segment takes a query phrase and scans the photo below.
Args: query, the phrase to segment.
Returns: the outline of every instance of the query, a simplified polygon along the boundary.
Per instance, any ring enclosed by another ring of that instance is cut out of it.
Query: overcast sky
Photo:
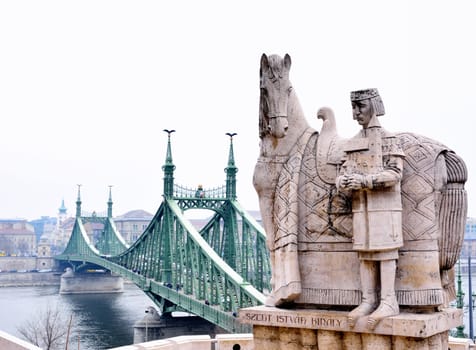
[[[326,105],[335,110],[340,135],[350,137],[360,129],[352,119],[349,97],[350,90],[375,87],[380,91],[387,113],[381,120],[383,127],[393,131],[412,131],[443,142],[465,159],[470,176],[466,186],[469,199],[469,216],[476,216],[475,189],[476,158],[475,98],[476,70],[474,1],[169,1],[34,1],[2,0],[0,4],[0,116],[2,123],[0,142],[0,218],[38,218],[43,215],[55,216],[63,198],[69,214],[73,216],[78,184],[82,184],[83,210],[106,210],[109,185],[113,185],[114,216],[142,208],[154,214],[162,201],[163,173],[167,137],[163,128],[178,130],[171,137],[176,183],[192,187],[201,184],[212,187],[224,184],[229,139],[225,132],[239,133],[234,140],[236,163],[238,167],[238,199],[249,210],[258,209],[258,200],[252,185],[252,174],[259,150],[258,127],[259,68],[261,53],[290,54],[292,59],[290,78],[309,122],[317,131],[322,126],[315,116],[319,107]]]

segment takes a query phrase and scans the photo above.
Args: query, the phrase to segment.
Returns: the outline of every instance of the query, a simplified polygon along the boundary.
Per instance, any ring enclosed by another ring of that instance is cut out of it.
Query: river
[[[6,287],[0,288],[0,329],[6,332],[21,338],[16,328],[22,324],[48,305],[54,306],[58,305],[68,316],[73,315],[74,332],[71,337],[71,348],[78,349],[78,337],[81,350],[96,350],[113,348],[133,343],[133,324],[144,317],[146,308],[155,304],[136,286],[129,284],[124,284],[124,292],[112,294],[59,295],[59,286],[29,287]]]

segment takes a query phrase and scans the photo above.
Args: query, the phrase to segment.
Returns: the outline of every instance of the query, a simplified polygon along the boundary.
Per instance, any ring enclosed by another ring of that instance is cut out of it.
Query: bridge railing
[[[226,198],[226,185],[222,186],[208,189],[196,188],[192,188],[174,184],[174,197],[179,198],[197,198],[218,199],[222,199]]]
[[[94,211],[88,211],[82,210],[81,213],[81,217],[86,218],[100,218],[107,217],[107,211],[102,211],[98,212],[93,210]]]

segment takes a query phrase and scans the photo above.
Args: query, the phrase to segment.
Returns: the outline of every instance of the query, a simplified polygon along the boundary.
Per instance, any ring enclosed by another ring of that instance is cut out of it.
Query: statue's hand
[[[365,176],[358,174],[350,174],[352,175],[347,175],[346,184],[346,188],[348,189],[355,190],[359,190],[366,187],[365,183],[366,185]]]
[[[336,186],[339,191],[343,191],[347,189],[347,184],[348,180],[347,179],[347,175],[341,175],[336,178]]]

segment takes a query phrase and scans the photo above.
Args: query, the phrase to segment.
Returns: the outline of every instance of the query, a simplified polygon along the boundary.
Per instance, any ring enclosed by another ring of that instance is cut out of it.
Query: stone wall
[[[159,340],[138,344],[123,346],[109,350],[157,350],[161,349],[187,350],[191,349],[196,350],[211,350],[213,345],[215,350],[233,350],[237,349],[244,350],[254,350],[253,338],[253,334],[227,334],[225,335],[217,335],[215,339],[211,338],[207,335],[197,336],[184,336]],[[7,350],[40,350],[40,348],[34,346],[1,331],[0,332],[0,349]],[[475,349],[474,343],[468,339],[459,339],[450,337],[448,344],[449,350],[466,350]]]
[[[37,269],[37,257],[0,257],[0,271],[23,270],[30,270]]]
[[[212,339],[209,335],[195,335],[181,336],[158,340],[115,348],[110,350],[157,350],[161,349],[180,350],[209,350],[213,349],[218,350],[233,350],[237,349],[242,350],[253,350],[253,334],[221,334]]]
[[[5,350],[42,350],[38,347],[33,345],[26,342],[26,341],[22,340],[2,331],[0,331],[0,349]]]
[[[0,257],[0,271],[2,272],[16,270],[16,271],[40,269],[52,269],[55,263],[54,259],[51,257],[20,257],[7,256],[3,257]]]
[[[2,272],[0,275],[0,287],[10,287],[33,286],[58,285],[60,284],[60,274],[51,272],[47,272],[39,273],[41,272],[13,273],[8,273]]]

